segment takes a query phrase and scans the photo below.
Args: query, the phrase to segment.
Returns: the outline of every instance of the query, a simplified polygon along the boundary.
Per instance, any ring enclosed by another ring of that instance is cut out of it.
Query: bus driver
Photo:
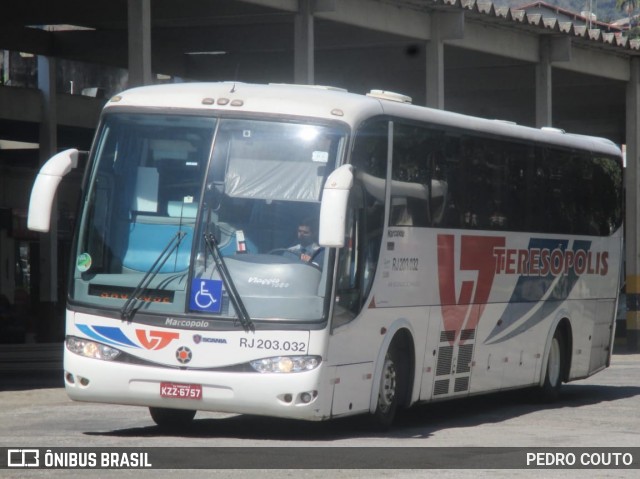
[[[318,251],[322,248],[315,242],[315,230],[313,226],[313,222],[310,218],[306,218],[298,225],[297,235],[299,243],[288,248],[287,251],[293,254],[302,261],[307,263],[313,260],[314,263],[317,263],[317,259]]]

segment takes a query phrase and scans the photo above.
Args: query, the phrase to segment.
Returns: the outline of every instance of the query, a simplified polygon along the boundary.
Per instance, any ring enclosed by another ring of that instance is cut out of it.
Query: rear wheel
[[[193,410],[172,409],[166,408],[149,407],[150,414],[153,420],[160,428],[168,430],[174,430],[183,427],[192,421],[197,411]]]
[[[542,398],[546,401],[555,401],[558,397],[563,378],[565,363],[565,348],[564,335],[560,329],[557,329],[552,339],[550,349],[548,355],[547,365],[544,382],[542,388]]]

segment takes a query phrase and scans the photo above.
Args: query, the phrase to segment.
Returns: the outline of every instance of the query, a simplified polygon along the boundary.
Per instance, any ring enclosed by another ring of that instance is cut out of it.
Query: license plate
[[[190,384],[168,383],[164,382],[160,384],[160,396],[164,398],[191,399],[202,399],[202,386],[197,384]]]

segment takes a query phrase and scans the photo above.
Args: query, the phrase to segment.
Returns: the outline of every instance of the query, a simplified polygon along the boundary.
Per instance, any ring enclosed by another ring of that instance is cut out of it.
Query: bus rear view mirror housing
[[[319,244],[324,247],[333,247],[340,248],[344,246],[345,240],[345,225],[350,192],[353,185],[353,166],[348,164],[338,168],[330,174],[326,181],[323,192],[320,214],[319,237]]]
[[[68,174],[71,170],[77,167],[79,153],[77,149],[68,149],[57,154],[50,158],[41,169],[38,174],[31,192],[28,215],[28,229],[33,231],[42,232],[48,232],[50,228],[51,212],[54,198],[59,184],[63,177]]]

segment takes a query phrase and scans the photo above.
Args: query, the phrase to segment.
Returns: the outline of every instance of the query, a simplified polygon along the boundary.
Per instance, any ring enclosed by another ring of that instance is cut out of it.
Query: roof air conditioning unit
[[[381,90],[371,90],[366,96],[382,99],[403,103],[412,103],[412,98],[406,95],[389,91]]]

